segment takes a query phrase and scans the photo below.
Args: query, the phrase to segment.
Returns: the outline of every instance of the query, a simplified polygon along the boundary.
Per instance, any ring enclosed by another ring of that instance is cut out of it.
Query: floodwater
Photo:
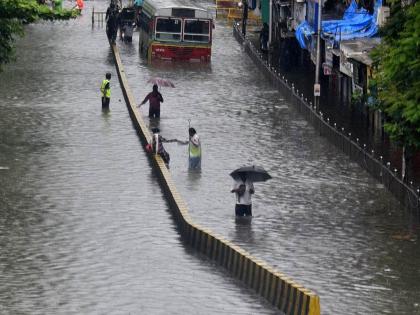
[[[26,38],[19,42],[18,61],[0,75],[1,111],[0,198],[2,213],[0,223],[1,313],[71,314],[159,314],[163,313],[210,314],[272,314],[274,310],[212,263],[194,254],[181,243],[166,203],[129,119],[117,82],[111,54],[101,25],[90,28],[90,7],[105,9],[105,2],[88,2],[84,17],[75,21],[29,26]],[[118,42],[129,83],[139,103],[150,90],[149,77],[158,76],[173,80],[176,88],[162,88],[163,99],[160,122],[146,120],[146,124],[159,126],[164,137],[187,140],[189,124],[197,129],[202,141],[203,157],[201,172],[187,172],[187,147],[173,142],[164,145],[171,155],[170,169],[178,189],[188,205],[193,220],[234,242],[320,296],[322,314],[420,314],[419,228],[415,221],[388,192],[362,169],[319,135],[268,83],[233,37],[231,25],[218,20],[214,32],[213,55],[210,65],[159,63],[150,64],[139,56],[136,35],[131,45]],[[235,221],[230,172],[237,167],[255,163],[265,167],[273,177],[269,182],[255,184],[256,192],[253,198],[253,219],[248,225]],[[113,72],[111,113],[101,113],[97,90],[104,73],[109,70]],[[139,110],[146,116],[148,108],[146,104]]]
[[[93,3],[86,2],[87,9],[83,17],[75,21],[37,24],[27,27],[26,37],[18,42],[17,62],[7,66],[0,78],[0,314],[276,314],[275,310],[251,291],[205,258],[197,255],[182,243],[164,197],[132,125],[120,91],[109,48],[103,27],[91,29],[89,12]],[[100,82],[107,70],[112,71],[112,112],[102,114],[99,95]],[[94,2],[95,6],[104,7],[105,3]]]

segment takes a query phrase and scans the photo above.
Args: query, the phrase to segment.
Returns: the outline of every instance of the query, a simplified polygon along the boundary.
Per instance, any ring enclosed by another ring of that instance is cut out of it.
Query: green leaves
[[[74,18],[81,13],[77,10],[59,10],[55,11],[46,5],[41,5],[35,0],[0,0],[0,72],[2,64],[9,62],[13,59],[13,43],[16,36],[23,36],[23,25],[25,24],[34,22],[39,19],[49,20],[66,19]]]
[[[402,145],[416,149],[420,149],[420,60],[419,56],[420,52],[420,1],[409,6],[403,7],[396,5],[393,9],[391,19],[387,25],[382,31],[384,43],[373,52],[372,56],[377,64],[376,82],[378,90],[378,94],[379,102],[377,106],[386,114],[387,118],[385,129],[393,140]]]

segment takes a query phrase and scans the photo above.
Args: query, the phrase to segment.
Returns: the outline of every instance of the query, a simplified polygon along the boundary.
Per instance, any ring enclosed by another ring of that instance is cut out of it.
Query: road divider
[[[191,218],[186,204],[177,190],[170,174],[160,155],[152,155],[148,153],[154,169],[160,180],[160,184],[169,203],[172,213],[184,242],[226,269],[232,276],[240,280],[281,311],[288,315],[320,315],[320,304],[319,297],[311,291],[306,289],[251,255],[241,248],[209,230],[194,223]],[[131,119],[144,147],[152,137],[136,105],[135,99],[130,89],[121,60],[117,46],[111,45],[121,87]]]

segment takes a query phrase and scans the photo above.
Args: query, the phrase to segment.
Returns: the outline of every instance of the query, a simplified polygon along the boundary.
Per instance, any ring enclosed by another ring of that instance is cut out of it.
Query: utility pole
[[[269,35],[268,44],[268,48],[270,51],[272,44],[272,0],[270,0],[269,3]]]
[[[316,62],[316,69],[314,89],[314,101],[315,107],[318,111],[319,108],[319,104],[321,91],[319,80],[320,72],[320,50],[321,30],[321,26],[322,4],[322,0],[318,0],[318,10],[317,41]]]

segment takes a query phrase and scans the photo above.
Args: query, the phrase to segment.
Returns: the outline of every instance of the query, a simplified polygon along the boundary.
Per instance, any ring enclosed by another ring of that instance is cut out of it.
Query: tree
[[[412,152],[420,150],[420,60],[419,56],[420,50],[420,2],[415,2],[409,5],[393,4],[392,13],[390,20],[382,31],[383,43],[374,51],[372,56],[377,64],[377,69],[375,80],[378,99],[377,108],[383,111],[386,117],[385,130],[393,141],[403,148],[402,165],[402,179],[406,180],[407,162]]]
[[[60,9],[56,10],[52,9],[46,5],[40,4],[35,0],[0,0],[0,71],[2,65],[8,62],[13,58],[14,46],[13,46],[16,36],[21,36],[24,34],[23,25],[28,23],[32,23],[40,19],[49,20],[68,19],[76,17],[80,12],[77,10]]]

